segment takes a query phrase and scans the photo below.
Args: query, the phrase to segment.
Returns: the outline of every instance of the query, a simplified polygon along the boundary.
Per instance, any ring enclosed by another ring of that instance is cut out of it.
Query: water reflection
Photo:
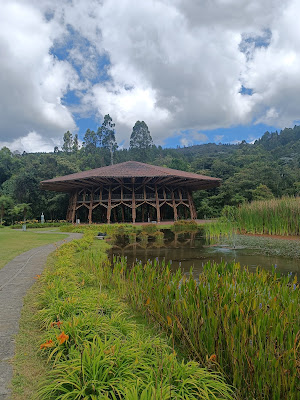
[[[192,266],[195,274],[201,272],[203,266],[206,262],[211,261],[219,262],[224,261],[230,262],[235,261],[254,270],[258,265],[270,270],[273,265],[277,265],[278,271],[284,273],[293,272],[300,273],[300,260],[286,257],[257,254],[257,250],[251,249],[244,246],[229,247],[224,245],[208,243],[200,232],[182,233],[175,233],[169,230],[163,230],[164,235],[161,239],[150,236],[145,236],[141,238],[135,235],[117,235],[114,241],[114,245],[110,252],[111,258],[114,256],[127,256],[129,266],[137,260],[144,262],[158,258],[161,262],[164,258],[167,261],[172,260],[172,269],[175,270],[179,267],[185,272],[189,271]]]

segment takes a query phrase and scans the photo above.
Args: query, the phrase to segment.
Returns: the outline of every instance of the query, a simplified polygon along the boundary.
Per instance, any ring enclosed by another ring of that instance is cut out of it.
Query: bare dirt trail
[[[25,294],[35,281],[35,276],[41,274],[46,264],[48,255],[56,249],[56,247],[66,242],[83,237],[78,233],[70,233],[68,238],[58,242],[31,249],[14,258],[0,270],[0,400],[8,400],[10,397],[10,391],[8,387],[12,378],[12,365],[10,361],[13,358],[15,349],[14,338],[19,329],[19,320]]]

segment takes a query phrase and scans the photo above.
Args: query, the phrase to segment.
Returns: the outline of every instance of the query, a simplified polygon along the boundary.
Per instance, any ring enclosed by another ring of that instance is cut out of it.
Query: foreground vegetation
[[[38,298],[38,323],[42,328],[40,356],[49,361],[48,370],[39,391],[39,399],[96,399],[100,397],[111,399],[214,398],[212,392],[220,399],[234,397],[217,373],[221,373],[235,389],[235,394],[239,400],[297,400],[300,387],[300,297],[297,276],[278,276],[275,267],[272,273],[259,269],[254,274],[238,264],[206,264],[202,273],[196,277],[183,275],[180,270],[173,274],[168,265],[149,260],[147,264],[137,263],[129,269],[125,259],[115,259],[111,267],[104,252],[110,246],[103,241],[94,241],[97,227],[86,227],[84,239],[64,246],[56,253],[55,266],[47,270],[39,282],[41,293]],[[139,324],[131,316],[133,311],[146,317],[152,326],[157,326],[170,337],[171,346],[163,339]],[[137,229],[129,225],[111,226],[106,225],[101,228],[112,235],[120,230],[129,233]],[[175,352],[191,359],[191,363],[181,362]]]
[[[181,343],[189,356],[206,366],[214,353],[216,364],[238,390],[241,399],[283,399],[296,400],[300,389],[300,371],[299,367],[300,353],[300,298],[297,277],[279,277],[275,272],[271,274],[263,270],[257,269],[256,273],[249,272],[247,268],[241,268],[239,264],[205,264],[203,273],[195,280],[191,274],[187,277],[179,270],[175,273],[170,272],[169,266],[148,262],[145,266],[138,263],[131,269],[125,272],[127,262],[123,259],[115,261],[113,277],[132,305],[149,317],[149,321],[157,321],[163,329],[169,332],[177,343]]]
[[[293,198],[289,197],[284,197],[280,199],[276,199],[257,201],[250,203],[246,203],[237,208],[235,207],[225,207],[223,211],[223,217],[216,222],[206,226],[206,231],[208,236],[213,237],[239,232],[237,233],[265,234],[286,236],[290,235],[295,236],[300,236],[300,197]]]
[[[18,255],[33,248],[41,246],[47,244],[56,242],[63,239],[67,237],[67,235],[63,235],[59,233],[44,233],[42,234],[37,231],[33,232],[13,231],[7,227],[3,227],[5,228],[0,229],[0,247],[1,251],[0,264],[0,269],[10,261]]]
[[[229,386],[225,384],[220,374],[200,367],[196,361],[185,362],[176,355],[175,347],[168,344],[167,340],[135,321],[129,308],[121,299],[112,282],[112,273],[105,252],[108,245],[103,241],[93,244],[94,233],[89,230],[84,239],[65,245],[56,252],[54,265],[45,272],[38,282],[40,293],[37,300],[37,319],[34,324],[39,324],[42,329],[42,338],[40,334],[40,357],[48,361],[48,366],[38,392],[38,399],[129,399],[232,399],[233,395]],[[17,392],[22,392],[22,368],[18,368],[15,377],[15,399],[19,398]]]

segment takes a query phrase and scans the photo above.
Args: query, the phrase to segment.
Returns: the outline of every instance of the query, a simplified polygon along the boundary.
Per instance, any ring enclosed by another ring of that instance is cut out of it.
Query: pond
[[[129,266],[137,260],[144,262],[158,258],[160,263],[164,258],[167,263],[171,259],[171,269],[176,270],[179,266],[184,272],[188,272],[192,266],[195,274],[200,273],[205,263],[209,261],[219,262],[223,261],[230,262],[234,261],[247,266],[254,271],[258,265],[271,271],[272,265],[277,265],[277,270],[285,274],[291,272],[300,274],[300,241],[273,238],[257,237],[250,237],[237,235],[233,238],[222,238],[217,241],[209,241],[203,236],[203,232],[181,233],[175,233],[169,230],[162,230],[164,234],[163,238],[158,241],[152,236],[146,237],[146,240],[135,239],[126,235],[120,235],[116,236],[110,254],[111,259],[115,256],[126,256],[128,261]]]

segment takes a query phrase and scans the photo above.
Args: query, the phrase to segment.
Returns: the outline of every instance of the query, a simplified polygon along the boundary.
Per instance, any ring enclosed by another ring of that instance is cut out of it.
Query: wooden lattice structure
[[[131,161],[122,163],[64,176],[41,182],[41,189],[70,193],[69,205],[66,219],[73,224],[79,216],[88,223],[97,222],[120,222],[155,221],[159,222],[163,219],[193,218],[197,217],[192,195],[193,190],[213,188],[220,185],[220,179],[172,169]]]

